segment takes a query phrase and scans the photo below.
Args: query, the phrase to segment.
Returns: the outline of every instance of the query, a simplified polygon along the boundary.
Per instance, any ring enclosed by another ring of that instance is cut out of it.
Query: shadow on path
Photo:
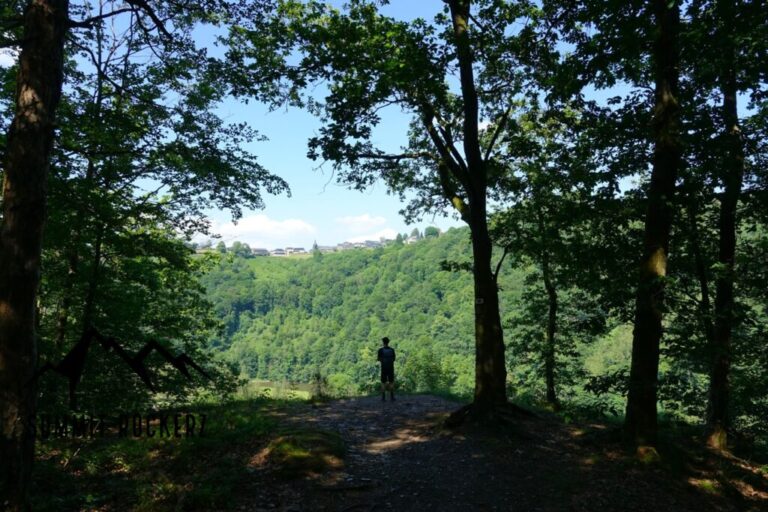
[[[447,431],[440,427],[441,420],[460,405],[437,396],[401,396],[396,402],[382,402],[376,397],[351,398],[293,410],[281,419],[288,427],[318,429],[337,433],[346,443],[346,456],[341,467],[291,481],[269,478],[269,467],[254,468],[270,486],[266,501],[241,504],[241,510],[328,511],[551,511],[611,511],[696,512],[750,510],[741,503],[738,507],[724,497],[707,494],[706,490],[683,479],[672,478],[668,470],[643,465],[628,457],[618,448],[595,442],[583,429],[564,425],[555,419],[533,417],[521,420],[514,429],[491,434],[477,430]],[[752,510],[763,510],[767,501],[759,501]]]

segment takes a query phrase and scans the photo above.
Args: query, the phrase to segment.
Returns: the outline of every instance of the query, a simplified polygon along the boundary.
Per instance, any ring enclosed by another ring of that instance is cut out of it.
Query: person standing
[[[394,364],[396,356],[395,351],[389,344],[390,341],[388,337],[383,337],[382,340],[383,346],[378,350],[377,359],[381,365],[381,379],[382,401],[386,401],[386,391],[389,390],[391,400],[395,402],[394,391]]]

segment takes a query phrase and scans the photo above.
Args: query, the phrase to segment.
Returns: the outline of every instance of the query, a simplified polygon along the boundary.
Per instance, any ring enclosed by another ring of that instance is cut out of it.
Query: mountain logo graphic
[[[145,363],[146,358],[154,351],[158,353],[188,379],[192,378],[189,368],[193,368],[206,378],[210,380],[209,374],[186,354],[175,355],[154,339],[149,340],[136,354],[132,355],[125,350],[122,345],[115,337],[101,335],[95,328],[89,328],[83,334],[80,339],[58,364],[47,363],[38,370],[33,377],[33,381],[48,371],[53,371],[67,378],[69,385],[69,403],[70,409],[76,409],[76,389],[82,378],[87,356],[93,342],[97,341],[106,352],[113,351],[122,359],[153,393],[156,389]]]

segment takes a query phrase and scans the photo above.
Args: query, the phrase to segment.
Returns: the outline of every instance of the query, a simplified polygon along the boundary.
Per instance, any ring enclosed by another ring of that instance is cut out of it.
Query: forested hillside
[[[320,376],[334,393],[354,393],[371,388],[377,381],[375,354],[382,336],[388,336],[399,353],[398,375],[402,386],[410,390],[448,391],[465,396],[471,393],[474,383],[474,337],[472,280],[469,271],[445,267],[459,267],[470,258],[469,233],[467,229],[453,229],[438,238],[426,238],[413,245],[396,245],[374,250],[354,250],[303,258],[243,258],[231,256],[203,278],[209,297],[226,326],[224,335],[215,339],[213,345],[225,351],[227,359],[238,366],[243,377],[280,381],[311,382]],[[517,392],[540,396],[544,391],[541,369],[540,347],[545,331],[546,305],[537,300],[533,269],[515,268],[506,263],[500,273],[503,319],[510,333],[508,363],[515,372],[511,378]],[[570,354],[579,361],[570,363],[562,375],[569,384],[576,367],[602,370],[613,361],[625,369],[628,363],[629,332],[620,326],[614,334],[599,342],[603,356],[592,355],[590,340],[574,331],[564,336],[577,339]],[[567,310],[563,316],[565,322],[579,323]],[[578,313],[587,320],[589,310]],[[565,396],[574,395],[569,386]]]
[[[240,257],[230,253],[202,279],[217,315],[226,324],[222,333],[211,342],[243,378],[314,384],[320,379],[327,393],[349,395],[378,389],[376,354],[382,336],[388,336],[399,353],[397,372],[400,389],[470,395],[474,385],[474,359],[471,273],[465,267],[471,255],[468,229],[453,229],[437,238],[426,238],[413,245],[394,245],[374,250],[360,249],[303,258]],[[559,292],[558,334],[554,378],[559,404],[571,412],[621,416],[626,398],[626,379],[631,356],[632,327],[624,318],[623,308],[604,309],[598,293],[573,286]],[[519,259],[505,260],[500,270],[499,281],[511,396],[527,402],[546,403],[545,362],[548,312],[547,297],[538,267]],[[707,380],[696,353],[683,356],[677,351],[679,333],[674,332],[661,360],[660,391],[662,411],[668,419],[697,423],[704,419]],[[744,430],[762,435],[760,416],[763,404],[746,390],[737,395],[737,421]],[[734,380],[738,389],[763,382],[751,356],[749,336],[740,341]],[[687,305],[682,301],[676,313],[685,316]],[[682,282],[673,290],[684,294]]]
[[[467,260],[469,248],[468,231],[454,229],[437,239],[425,239],[413,245],[396,245],[374,250],[361,249],[329,254],[316,254],[309,258],[229,258],[203,278],[217,313],[226,323],[225,336],[213,343],[225,350],[229,360],[237,363],[245,376],[264,379],[310,382],[320,373],[335,392],[352,393],[375,382],[376,362],[375,354],[383,336],[389,336],[398,352],[400,373],[415,388],[445,386],[457,392],[470,392],[473,385],[473,352],[472,279],[468,272],[441,271],[440,261],[445,260]],[[508,296],[521,293],[521,272],[505,272],[504,281]]]

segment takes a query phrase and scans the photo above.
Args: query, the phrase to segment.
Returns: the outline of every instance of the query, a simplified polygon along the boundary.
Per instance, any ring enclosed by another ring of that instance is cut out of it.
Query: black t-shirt
[[[377,359],[381,362],[382,368],[393,368],[395,359],[395,350],[390,347],[386,346],[379,349]]]

